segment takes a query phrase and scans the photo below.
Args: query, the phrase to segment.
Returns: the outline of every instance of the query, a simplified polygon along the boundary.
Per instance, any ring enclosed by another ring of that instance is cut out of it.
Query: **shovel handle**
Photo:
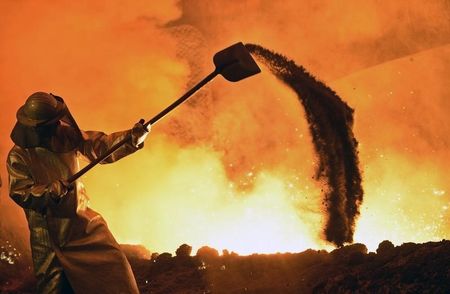
[[[222,68],[217,68],[182,96],[162,111],[147,122],[143,124],[145,128],[149,125],[153,125],[165,116],[171,111],[185,101],[197,91],[215,77],[221,72]],[[126,143],[132,139],[130,134],[123,139],[117,143],[113,145],[110,149],[100,156],[91,162],[79,171],[67,179],[68,184],[74,182],[95,166],[110,156],[114,152]]]
[[[220,73],[220,69],[216,69],[196,85],[188,91],[182,96],[170,105],[165,109],[144,124],[144,126],[152,125],[159,121],[161,119],[171,111],[185,101],[197,91],[210,81],[216,76]]]

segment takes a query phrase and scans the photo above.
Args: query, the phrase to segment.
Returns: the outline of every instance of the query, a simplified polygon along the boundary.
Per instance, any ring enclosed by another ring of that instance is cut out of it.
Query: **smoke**
[[[200,30],[209,41],[213,40],[221,44],[226,44],[238,40],[245,40],[260,44],[265,44],[278,52],[289,52],[290,58],[324,80],[329,81],[368,67],[401,57],[446,44],[450,41],[450,3],[446,0],[426,1],[414,0],[406,2],[402,1],[392,1],[386,4],[376,0],[360,1],[355,0],[335,1],[320,0],[316,1],[284,1],[282,5],[275,1],[249,0],[239,1],[239,4],[230,5],[229,1],[219,0],[211,1],[181,0],[180,4],[182,11],[181,18],[172,23],[193,25]]]
[[[308,122],[315,150],[319,158],[319,164],[317,168],[315,178],[326,185],[324,195],[328,217],[325,230],[325,235],[327,240],[341,246],[346,242],[352,242],[355,220],[359,213],[358,207],[362,201],[363,193],[361,182],[361,176],[358,165],[357,142],[352,132],[353,122],[353,111],[336,93],[307,73],[303,67],[297,65],[292,61],[281,55],[268,50],[261,46],[247,43],[247,48],[267,65],[272,73],[294,90],[306,111],[306,118]]]

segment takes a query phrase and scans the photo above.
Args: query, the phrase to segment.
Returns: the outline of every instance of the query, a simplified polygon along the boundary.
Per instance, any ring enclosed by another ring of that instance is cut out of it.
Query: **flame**
[[[238,40],[259,43],[287,55],[325,81],[355,109],[355,132],[360,144],[360,155],[366,193],[355,233],[355,241],[364,243],[373,251],[384,238],[397,244],[408,241],[419,242],[450,238],[448,165],[449,127],[447,112],[450,92],[447,86],[449,50],[448,2],[412,1],[408,4],[348,1],[344,5],[353,8],[343,10],[341,4],[288,1],[282,6],[262,1],[246,1],[241,5],[227,5],[229,10],[220,9],[224,2],[166,1],[163,5],[139,1],[126,5],[121,1],[85,5],[80,2],[1,2],[0,38],[0,79],[9,82],[0,87],[3,114],[0,118],[1,156],[3,163],[11,144],[8,135],[15,121],[15,112],[30,93],[39,90],[51,91],[64,97],[82,128],[103,130],[107,132],[128,128],[141,117],[157,113],[212,67],[210,59],[213,53]],[[246,254],[257,252],[299,251],[308,248],[329,248],[321,239],[323,223],[320,184],[311,179],[316,164],[302,110],[292,92],[264,70],[259,76],[234,84],[217,79],[194,98],[155,127],[143,150],[115,164],[97,168],[83,178],[94,208],[103,214],[118,242],[143,244],[153,251],[173,251],[183,242],[196,248],[205,245]],[[27,228],[23,217],[13,223],[7,221],[23,214],[7,197],[6,187],[2,187],[2,197],[0,202],[1,226],[9,232],[24,232],[19,236],[25,243]],[[4,185],[7,176],[3,165],[1,174]]]

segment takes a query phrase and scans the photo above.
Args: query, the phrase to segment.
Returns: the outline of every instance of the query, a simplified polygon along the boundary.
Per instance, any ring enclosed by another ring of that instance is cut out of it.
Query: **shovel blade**
[[[214,63],[218,72],[227,80],[232,82],[236,82],[246,78],[253,75],[260,73],[261,71],[249,52],[241,41],[215,54],[213,58]]]

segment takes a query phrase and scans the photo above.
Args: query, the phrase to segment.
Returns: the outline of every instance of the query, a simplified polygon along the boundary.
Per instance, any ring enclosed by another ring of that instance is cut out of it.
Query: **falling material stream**
[[[324,233],[327,241],[331,242],[338,246],[353,241],[353,236],[355,223],[363,197],[357,147],[358,143],[354,136],[352,129],[353,125],[353,110],[331,89],[308,73],[305,69],[280,54],[273,52],[259,45],[251,44],[246,44],[247,49],[260,61],[265,64],[276,77],[295,91],[304,108],[315,151],[318,157],[319,161],[316,171],[315,177],[323,186],[323,203],[326,209],[327,217]]]

